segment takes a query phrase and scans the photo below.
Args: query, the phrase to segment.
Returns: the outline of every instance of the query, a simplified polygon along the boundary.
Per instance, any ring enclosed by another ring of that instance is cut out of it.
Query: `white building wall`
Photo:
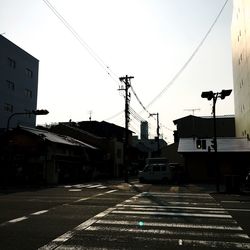
[[[232,40],[233,71],[234,77],[234,88],[235,110],[236,137],[245,137],[250,134],[250,0],[234,0],[234,4],[232,24],[231,28]]]

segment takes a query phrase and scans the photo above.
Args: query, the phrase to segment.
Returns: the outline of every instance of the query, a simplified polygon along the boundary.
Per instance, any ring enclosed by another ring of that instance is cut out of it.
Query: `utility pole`
[[[128,133],[130,117],[129,118],[130,113],[129,112],[130,94],[129,89],[131,86],[131,79],[133,79],[135,77],[126,75],[125,77],[120,77],[119,80],[124,83],[124,86],[123,86],[119,88],[120,92],[121,90],[125,91],[125,133],[124,152],[124,181],[127,182],[128,182],[128,137],[129,133]]]
[[[160,152],[160,137],[159,139],[160,135],[159,130],[160,130],[159,123],[159,113],[157,112],[158,113],[153,113],[149,115],[152,116],[156,115],[157,117],[157,149],[159,155]]]

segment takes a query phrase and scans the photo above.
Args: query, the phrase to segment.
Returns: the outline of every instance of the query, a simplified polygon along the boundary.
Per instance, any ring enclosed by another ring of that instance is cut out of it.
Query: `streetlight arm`
[[[32,114],[37,115],[46,115],[50,112],[47,110],[43,110],[43,109],[41,110],[34,110],[30,112],[17,112],[12,114],[8,117],[7,124],[7,132],[9,129],[10,121],[13,116],[20,115],[28,115]]]

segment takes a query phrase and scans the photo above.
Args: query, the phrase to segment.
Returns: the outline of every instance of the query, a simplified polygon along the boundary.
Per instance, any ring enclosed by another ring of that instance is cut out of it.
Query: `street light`
[[[8,132],[9,128],[11,118],[17,115],[28,115],[32,114],[37,115],[46,115],[50,112],[47,110],[42,109],[40,110],[33,110],[30,112],[17,112],[10,115],[7,122],[7,130]]]
[[[213,116],[213,122],[214,136],[213,140],[214,156],[214,161],[216,173],[216,189],[218,193],[219,191],[219,168],[217,165],[217,141],[216,122],[216,103],[218,98],[223,99],[231,94],[232,90],[230,89],[228,90],[222,90],[221,92],[217,92],[215,93],[212,91],[202,92],[201,97],[209,100],[213,100],[212,112]]]

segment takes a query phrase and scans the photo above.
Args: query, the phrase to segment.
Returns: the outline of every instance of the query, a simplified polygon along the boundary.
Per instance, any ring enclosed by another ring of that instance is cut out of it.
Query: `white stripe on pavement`
[[[88,200],[99,196],[103,196],[103,195],[112,193],[118,191],[116,190],[111,190],[109,191],[97,194],[87,197],[82,198],[78,200],[74,201],[74,203],[78,203],[79,202]]]
[[[79,192],[83,190],[79,189],[70,189],[67,191],[72,192]]]
[[[43,210],[30,214],[33,215],[40,215],[45,213],[49,211],[50,210]]]
[[[95,185],[93,185],[86,187],[90,189],[95,188],[102,186],[103,185],[97,184]]]
[[[241,233],[236,233],[232,234],[231,232],[222,233],[222,232],[219,233],[215,232],[211,232],[189,231],[191,230],[186,231],[174,230],[158,229],[154,229],[134,228],[114,227],[94,226],[90,226],[85,229],[87,231],[97,231],[120,232],[134,233],[147,234],[168,235],[193,236],[197,237],[201,237],[222,238],[227,238],[234,239],[232,238],[240,239],[238,238],[245,239],[249,239],[249,235]]]
[[[152,196],[156,197],[160,197],[177,198],[186,198],[191,199],[189,198],[200,199],[211,199],[211,200],[214,198],[209,195],[194,195],[196,194],[192,195],[193,194],[187,195],[183,195],[180,193],[171,194],[173,193],[167,193],[159,194],[161,193],[156,194],[152,193],[147,193],[149,194],[141,195],[141,197],[148,197]]]
[[[117,208],[120,210],[123,210],[128,209],[132,211],[167,211],[183,211],[183,212],[187,210],[195,211],[195,209],[189,208],[180,207],[178,208],[168,208],[170,207],[162,208],[152,208],[146,207],[148,208],[134,207],[121,207],[123,206]],[[201,211],[206,211],[206,213],[211,214],[228,214],[228,212],[227,211],[223,209],[224,210],[213,210],[205,209]],[[210,211],[207,211],[208,210]]]
[[[111,220],[100,220],[96,222],[96,224],[100,224],[117,225],[123,225],[136,226],[140,226],[141,228],[146,227],[160,227],[179,228],[198,229],[221,230],[228,230],[239,231],[243,231],[243,229],[239,226],[229,226],[219,225],[199,224],[177,223],[161,223],[153,222],[139,221],[135,221]]]
[[[111,207],[100,213],[76,227],[71,231],[69,231],[55,239],[50,243],[38,249],[39,250],[43,250],[54,249],[58,247],[61,244],[73,237],[76,232],[79,231],[86,230],[86,228],[87,228],[93,224],[101,218],[112,212],[115,208],[116,209],[115,207]]]
[[[171,243],[177,246],[180,245],[180,240],[181,240],[182,245],[184,248],[185,250],[185,246],[188,247],[201,247],[199,248],[206,247],[222,249],[226,248],[233,249],[250,249],[250,243],[244,243],[236,242],[228,241],[230,242],[224,241],[218,241],[200,240],[182,239],[171,239],[164,237],[165,238],[156,237],[158,238],[150,237],[150,240],[153,241],[159,242],[161,241],[165,243]],[[146,241],[148,241],[148,238],[147,238],[139,236],[135,237],[135,240]]]
[[[24,216],[22,217],[21,217],[11,220],[7,221],[10,223],[14,223],[22,221],[28,219],[28,217]]]
[[[111,213],[118,214],[124,214],[141,215],[149,215],[170,216],[187,217],[196,217],[213,218],[232,218],[232,216],[231,215],[223,214],[212,214],[188,213],[170,212],[155,212],[147,211],[149,212],[139,211],[127,211],[117,210],[119,211],[114,211]]]
[[[104,193],[108,193],[106,194],[111,193],[118,191],[119,190],[111,190]]]
[[[225,209],[220,207],[216,208],[204,207],[191,207],[183,206],[185,207],[179,206],[171,206],[165,205],[167,206],[163,206],[151,205],[153,206],[145,205],[132,205],[134,204],[129,205],[123,204],[119,204],[118,207],[135,208],[148,209],[146,208],[159,209],[183,209],[200,210],[206,210],[221,211],[225,211]]]

